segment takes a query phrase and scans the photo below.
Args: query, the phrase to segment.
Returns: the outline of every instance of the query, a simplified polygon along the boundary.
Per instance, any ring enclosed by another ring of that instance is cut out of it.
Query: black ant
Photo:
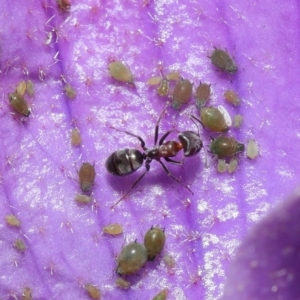
[[[120,198],[116,204],[110,208],[113,208],[126,197],[129,193],[142,179],[150,169],[150,164],[154,159],[160,163],[167,175],[190,191],[193,194],[190,188],[180,182],[181,181],[172,174],[167,167],[161,160],[161,158],[170,163],[178,165],[182,165],[182,162],[176,161],[170,158],[176,156],[180,150],[184,150],[184,157],[190,157],[196,155],[202,149],[203,145],[199,134],[192,131],[184,131],[178,134],[179,142],[175,141],[164,141],[172,131],[167,131],[160,139],[157,146],[159,128],[159,124],[163,115],[164,115],[166,108],[165,108],[158,120],[155,127],[154,142],[154,146],[151,148],[147,148],[143,139],[139,136],[129,132],[117,129],[113,127],[111,128],[137,138],[141,143],[141,147],[144,151],[144,153],[136,149],[131,149],[127,148],[115,151],[106,160],[106,170],[113,175],[122,176],[128,175],[138,170],[142,166],[144,161],[146,170],[131,186],[129,190]]]

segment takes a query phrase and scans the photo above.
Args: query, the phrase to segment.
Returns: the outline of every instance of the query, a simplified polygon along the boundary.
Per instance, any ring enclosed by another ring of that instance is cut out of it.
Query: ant
[[[140,142],[141,147],[144,151],[144,153],[136,149],[131,149],[127,148],[115,151],[106,159],[106,168],[109,173],[113,175],[120,176],[128,175],[138,170],[142,166],[145,160],[145,172],[133,183],[129,189],[111,208],[113,208],[126,197],[135,186],[140,182],[150,169],[150,163],[154,160],[159,162],[167,175],[190,191],[193,194],[190,188],[185,185],[169,171],[167,167],[161,160],[161,158],[170,163],[178,165],[182,165],[182,162],[176,161],[170,158],[177,155],[179,151],[184,150],[184,157],[190,157],[199,153],[203,146],[199,133],[196,133],[192,131],[184,131],[178,134],[179,141],[165,141],[166,139],[172,131],[172,130],[166,132],[160,139],[157,146],[159,130],[159,124],[167,108],[167,106],[160,116],[155,126],[154,139],[154,146],[148,149],[145,145],[145,141],[139,136],[132,133],[111,127],[112,128],[118,131],[123,132],[138,139]]]

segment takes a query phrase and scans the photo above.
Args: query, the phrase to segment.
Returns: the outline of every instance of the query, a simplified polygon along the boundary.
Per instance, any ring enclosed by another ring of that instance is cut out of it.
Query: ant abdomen
[[[144,160],[144,156],[143,155],[139,150],[126,148],[114,152],[107,158],[106,163],[106,168],[109,173],[113,175],[121,176],[128,175],[134,172],[139,169],[142,165]]]
[[[185,157],[190,157],[195,155],[198,153],[199,153],[203,146],[203,144],[199,136],[200,135],[196,133],[191,131],[182,131],[178,136],[178,138],[180,142],[183,146],[184,154]]]

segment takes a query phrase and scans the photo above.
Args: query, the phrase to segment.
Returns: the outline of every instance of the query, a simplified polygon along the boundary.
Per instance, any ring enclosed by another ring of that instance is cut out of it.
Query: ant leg
[[[183,161],[176,161],[167,157],[168,158],[164,158],[167,162],[177,165],[182,165],[183,163]]]
[[[179,179],[175,177],[163,163],[163,161],[162,163],[159,159],[158,162],[160,163],[164,170],[167,174],[169,176],[174,180],[183,186],[187,189],[194,195],[193,191],[187,186],[182,183]]]
[[[109,126],[113,129],[120,132],[126,133],[128,135],[132,136],[136,138],[141,142],[141,146],[143,150],[147,150],[145,148],[145,143],[143,139],[139,136],[127,131],[118,129],[112,126]]]
[[[201,120],[196,117],[192,115],[190,115],[191,120],[196,124],[193,120],[193,119],[197,121],[202,125],[203,129],[205,129],[205,127],[202,122]],[[199,129],[197,125],[196,125],[198,129],[198,133],[199,133]]]
[[[161,138],[159,141],[159,146],[163,144],[164,140],[167,138],[172,131],[167,131]]]
[[[158,144],[157,143],[159,130],[159,124],[168,107],[168,104],[164,109],[160,116],[159,117],[159,118],[156,124],[155,128],[154,141],[154,145]]]
[[[146,161],[145,165],[146,169],[144,173],[135,181],[124,195],[112,206],[111,205],[111,209],[114,209],[116,205],[117,206],[131,191],[143,178],[148,172],[150,169],[150,164],[151,160],[147,161]]]

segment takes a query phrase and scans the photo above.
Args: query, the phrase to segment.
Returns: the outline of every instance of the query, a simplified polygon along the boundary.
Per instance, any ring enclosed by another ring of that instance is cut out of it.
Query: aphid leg
[[[118,129],[112,126],[109,126],[113,129],[120,132],[126,133],[126,134],[134,137],[138,139],[141,143],[141,149],[142,147],[144,151],[145,149],[145,143],[143,139],[139,136],[134,134],[127,131]]]
[[[160,163],[164,170],[167,174],[169,176],[174,180],[183,186],[187,189],[193,194],[191,195],[194,195],[193,191],[187,186],[185,185],[177,178],[171,173],[167,167],[167,166],[164,165],[163,162],[162,163],[159,159],[158,162]]]
[[[147,160],[145,164],[146,169],[144,173],[142,173],[142,175],[135,181],[124,195],[112,206],[111,205],[111,209],[114,209],[116,205],[117,206],[131,191],[143,178],[148,172],[150,169],[150,164],[151,160]]]

